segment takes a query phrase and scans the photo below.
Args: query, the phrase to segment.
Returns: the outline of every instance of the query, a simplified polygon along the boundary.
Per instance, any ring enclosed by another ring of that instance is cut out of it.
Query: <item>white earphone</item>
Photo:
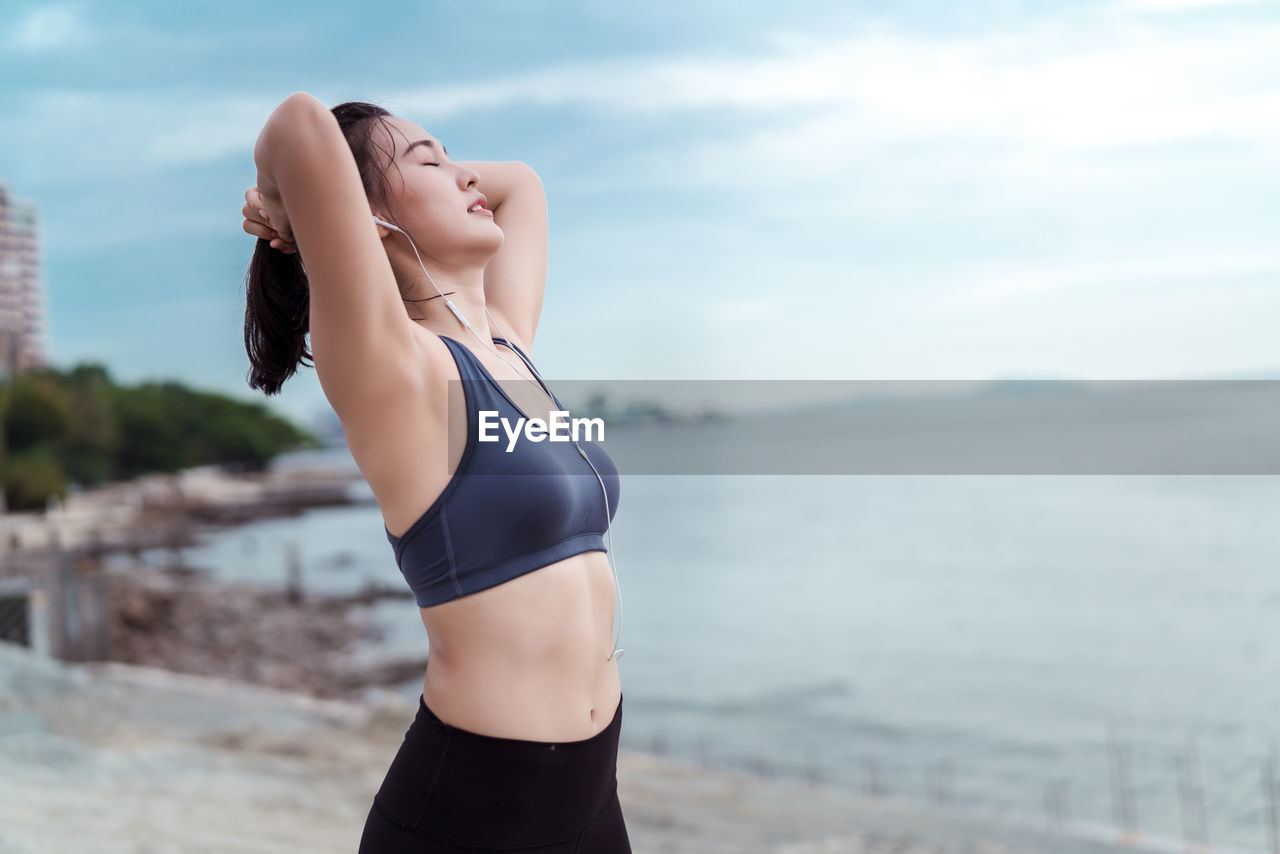
[[[593,463],[575,439],[573,443],[581,456],[588,462],[600,483],[604,496],[606,512],[606,533],[610,542],[606,555],[614,575],[619,613],[617,639],[613,642],[614,649],[606,659],[621,658],[625,651],[617,646],[621,636],[623,613],[619,579],[613,557],[613,549],[611,535],[611,515],[607,489],[601,476]],[[484,341],[474,330],[469,322],[456,306],[442,293],[431,278],[412,239],[403,229],[376,216],[371,215],[374,222],[404,235],[409,241],[429,282],[446,305],[464,327],[486,348],[518,374],[520,372],[498,352],[491,342]],[[489,318],[508,341],[512,341],[485,306],[485,311]],[[528,366],[540,383],[546,387],[540,375],[530,362]]]

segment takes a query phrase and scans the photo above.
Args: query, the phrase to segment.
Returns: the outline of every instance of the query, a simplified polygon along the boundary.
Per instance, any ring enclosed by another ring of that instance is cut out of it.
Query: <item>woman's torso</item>
[[[611,659],[616,588],[606,554],[587,550],[481,591],[420,609],[431,651],[422,693],[433,712],[449,724],[486,735],[541,741],[574,741],[592,737],[610,723],[622,693],[616,658]],[[449,380],[460,380],[458,365],[443,340],[422,328],[426,395],[407,395],[387,412],[369,412],[343,428],[353,456],[375,495],[388,531],[397,537],[408,530],[442,492],[462,458],[467,434],[462,422],[447,423]],[[504,388],[525,414],[547,420],[554,403],[536,382],[508,382],[509,378],[531,379],[517,352],[500,343],[492,345],[519,373],[492,355],[469,333],[456,337]]]

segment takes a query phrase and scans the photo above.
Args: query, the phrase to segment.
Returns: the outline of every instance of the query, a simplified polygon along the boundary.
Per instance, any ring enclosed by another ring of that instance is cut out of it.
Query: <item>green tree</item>
[[[54,495],[65,498],[67,492],[65,478],[61,465],[52,448],[46,445],[41,445],[8,455],[5,460],[3,475],[3,486],[8,510],[42,510],[46,505],[49,497]]]
[[[299,447],[320,447],[318,437],[271,413],[264,404],[243,402],[223,395],[193,390],[176,381],[148,382],[133,387],[116,385],[103,365],[79,364],[68,372],[47,369],[15,375],[0,390],[0,477],[10,509],[40,509],[51,495],[66,496],[68,479],[85,487],[153,472],[171,472],[199,465],[220,464],[243,470],[261,470],[278,454]]]
[[[72,427],[67,439],[64,459],[68,476],[78,484],[89,486],[101,484],[111,479],[115,473],[116,459],[120,444],[119,424],[112,407],[111,382],[105,367],[94,364],[79,365],[67,374],[67,380],[71,395]]]
[[[18,374],[13,379],[5,425],[6,444],[14,453],[43,444],[61,446],[71,433],[73,414],[71,396],[54,371],[42,370]]]

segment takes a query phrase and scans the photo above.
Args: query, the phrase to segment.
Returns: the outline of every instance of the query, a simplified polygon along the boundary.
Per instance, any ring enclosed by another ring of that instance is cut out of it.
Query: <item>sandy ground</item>
[[[263,686],[120,663],[71,664],[39,658],[24,648],[0,642],[0,852],[347,852],[355,852],[369,805],[416,709],[387,692],[373,692],[365,702],[318,698]],[[1047,838],[1028,828],[997,826],[946,813],[873,800],[804,783],[769,780],[625,750],[619,754],[619,790],[634,852],[766,852],[770,854],[961,852],[992,854],[1040,851],[1083,852],[1114,850],[1100,844]]]

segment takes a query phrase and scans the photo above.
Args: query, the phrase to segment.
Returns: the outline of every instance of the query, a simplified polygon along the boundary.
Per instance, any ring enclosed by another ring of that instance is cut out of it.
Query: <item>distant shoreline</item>
[[[232,473],[214,464],[170,473],[155,473],[73,492],[62,502],[54,500],[45,511],[0,513],[0,557],[19,557],[23,554],[67,550],[95,557],[111,552],[191,545],[198,525],[230,525],[272,517],[294,515],[311,508],[359,503],[352,487],[363,482],[358,473],[343,467],[302,464],[270,469],[263,472]]]

